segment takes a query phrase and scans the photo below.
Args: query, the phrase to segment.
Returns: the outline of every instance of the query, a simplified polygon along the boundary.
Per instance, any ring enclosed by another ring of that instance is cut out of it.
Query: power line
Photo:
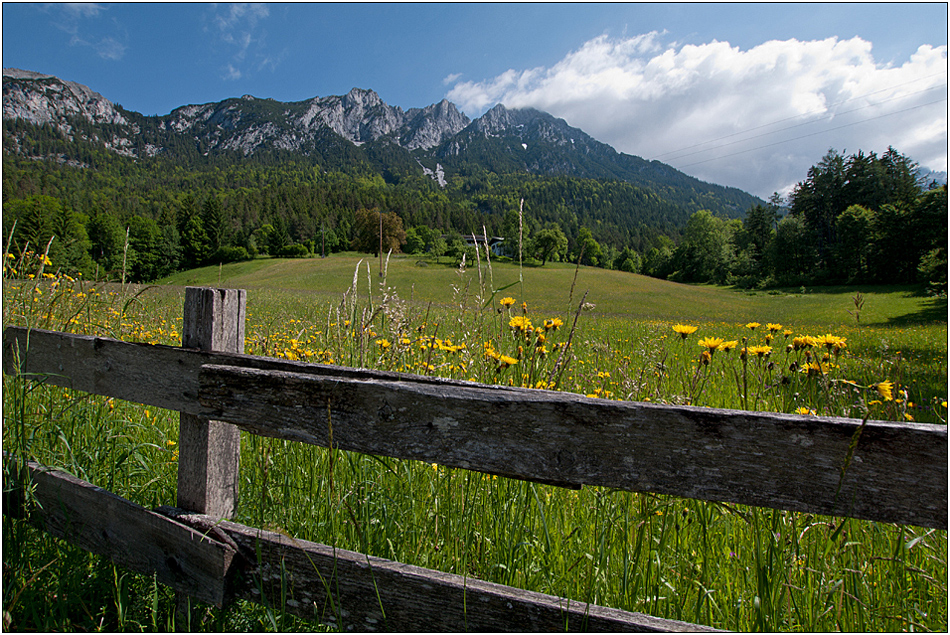
[[[885,114],[821,131],[763,145],[733,153],[680,166],[675,169],[681,170],[685,168],[742,154],[769,147],[827,133],[833,131],[857,125],[878,119],[906,112],[942,102],[947,101],[947,96],[941,99]]]
[[[829,110],[840,106],[854,100],[865,98],[878,93],[892,90],[908,84],[914,83],[935,77],[944,75],[941,73],[934,74],[912,80],[860,95],[834,103],[826,108],[818,109],[808,112],[799,114],[750,128],[746,130],[733,133],[674,150],[659,154],[654,156],[649,160],[655,160],[668,155],[695,148],[700,146],[730,138],[735,136],[745,134],[756,130],[799,118],[803,116],[808,116],[814,114],[823,114]],[[928,90],[935,87],[932,87],[909,94],[914,94]],[[780,132],[785,129],[774,131],[775,132]],[[813,122],[804,122],[808,124]],[[896,96],[894,99],[900,98]]]
[[[751,140],[808,125],[819,123],[815,120],[801,123],[776,130],[755,135],[742,139],[681,155],[667,160],[676,161],[697,154],[719,149],[733,145],[746,142]],[[890,98],[876,103],[863,106],[847,111],[835,113],[836,117],[857,112],[864,109],[874,107],[898,99],[902,99],[909,96],[939,88],[947,89],[947,83],[942,85],[934,86],[897,97]],[[749,130],[755,130],[755,128]]]

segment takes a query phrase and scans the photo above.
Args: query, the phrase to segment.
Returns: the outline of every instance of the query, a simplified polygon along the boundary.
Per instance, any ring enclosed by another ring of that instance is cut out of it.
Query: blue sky
[[[792,187],[830,146],[847,153],[863,150],[882,153],[890,144],[930,169],[947,170],[947,4],[800,4],[452,4],[37,4],[3,3],[3,66],[37,71],[82,83],[129,109],[148,114],[166,114],[176,107],[248,94],[289,102],[344,93],[355,87],[374,89],[385,102],[407,109],[449,98],[474,119],[495,103],[545,110],[624,152],[663,161],[705,180],[743,188],[761,196]]]

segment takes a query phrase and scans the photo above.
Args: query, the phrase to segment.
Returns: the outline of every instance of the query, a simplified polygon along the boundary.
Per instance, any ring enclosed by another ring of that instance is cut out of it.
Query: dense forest
[[[947,185],[919,184],[917,164],[890,147],[882,156],[860,152],[846,157],[831,149],[794,189],[785,203],[775,195],[766,205],[753,206],[742,221],[721,219],[701,209],[691,217],[676,249],[659,256],[664,265],[650,273],[682,282],[708,282],[754,287],[868,283],[929,283],[936,291],[947,291]]]
[[[344,141],[336,151],[309,158],[270,152],[247,157],[214,156],[183,161],[165,158],[133,159],[94,145],[73,142],[51,127],[33,127],[27,136],[19,128],[32,125],[7,120],[4,138],[21,140],[16,153],[5,151],[3,158],[3,227],[5,246],[17,258],[25,249],[40,253],[48,247],[52,264],[67,273],[136,281],[153,281],[177,270],[268,255],[294,258],[345,250],[375,251],[379,248],[460,258],[468,249],[461,236],[502,236],[509,255],[516,258],[520,235],[525,259],[540,264],[561,259],[681,281],[762,286],[862,282],[929,282],[946,287],[946,186],[926,190],[917,181],[917,166],[895,150],[845,157],[831,150],[783,202],[777,196],[764,205],[753,205],[741,220],[704,209],[702,197],[681,201],[685,194],[659,191],[615,180],[493,172],[474,164],[449,179],[445,186],[408,169],[397,174],[374,165],[373,152],[352,153]]]

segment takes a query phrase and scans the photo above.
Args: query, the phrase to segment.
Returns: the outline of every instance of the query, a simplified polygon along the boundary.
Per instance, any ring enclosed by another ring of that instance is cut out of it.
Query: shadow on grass
[[[905,327],[922,325],[936,323],[947,323],[948,319],[948,302],[947,298],[943,298],[935,297],[923,303],[923,307],[919,310],[899,316],[889,318],[885,321],[868,325],[891,327]]]

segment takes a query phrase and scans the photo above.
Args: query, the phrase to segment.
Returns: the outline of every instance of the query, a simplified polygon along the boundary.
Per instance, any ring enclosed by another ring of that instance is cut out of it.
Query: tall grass
[[[595,488],[575,491],[423,463],[376,457],[242,434],[241,497],[235,520],[346,549],[602,605],[736,630],[947,630],[947,537],[942,531]],[[504,273],[479,260],[467,269],[452,271],[439,302],[419,298],[423,275],[406,286],[387,262],[386,279],[374,279],[364,263],[340,272],[335,296],[271,290],[249,292],[246,331],[247,353],[578,392],[602,398],[895,419],[942,423],[946,417],[946,325],[869,326],[868,310],[888,296],[869,294],[862,322],[807,321],[793,310],[784,315],[772,296],[746,297],[730,319],[699,320],[677,315],[633,320],[605,314],[598,287],[566,308],[566,294],[534,304],[530,269],[525,269],[525,297],[513,297]],[[58,388],[16,377],[4,377],[4,449],[66,470],[146,506],[174,503],[177,414]],[[130,573],[4,517],[4,617],[7,628],[54,630],[164,630],[174,627],[174,595],[147,576]],[[172,287],[143,290],[69,280],[24,261],[4,285],[4,323],[106,335],[127,340],[179,344],[182,290]],[[208,609],[192,628],[207,630],[307,630],[313,626],[263,608],[241,603],[231,609]],[[844,337],[843,347],[818,341],[795,348],[795,338]],[[697,328],[684,337],[672,327],[678,324]]]

